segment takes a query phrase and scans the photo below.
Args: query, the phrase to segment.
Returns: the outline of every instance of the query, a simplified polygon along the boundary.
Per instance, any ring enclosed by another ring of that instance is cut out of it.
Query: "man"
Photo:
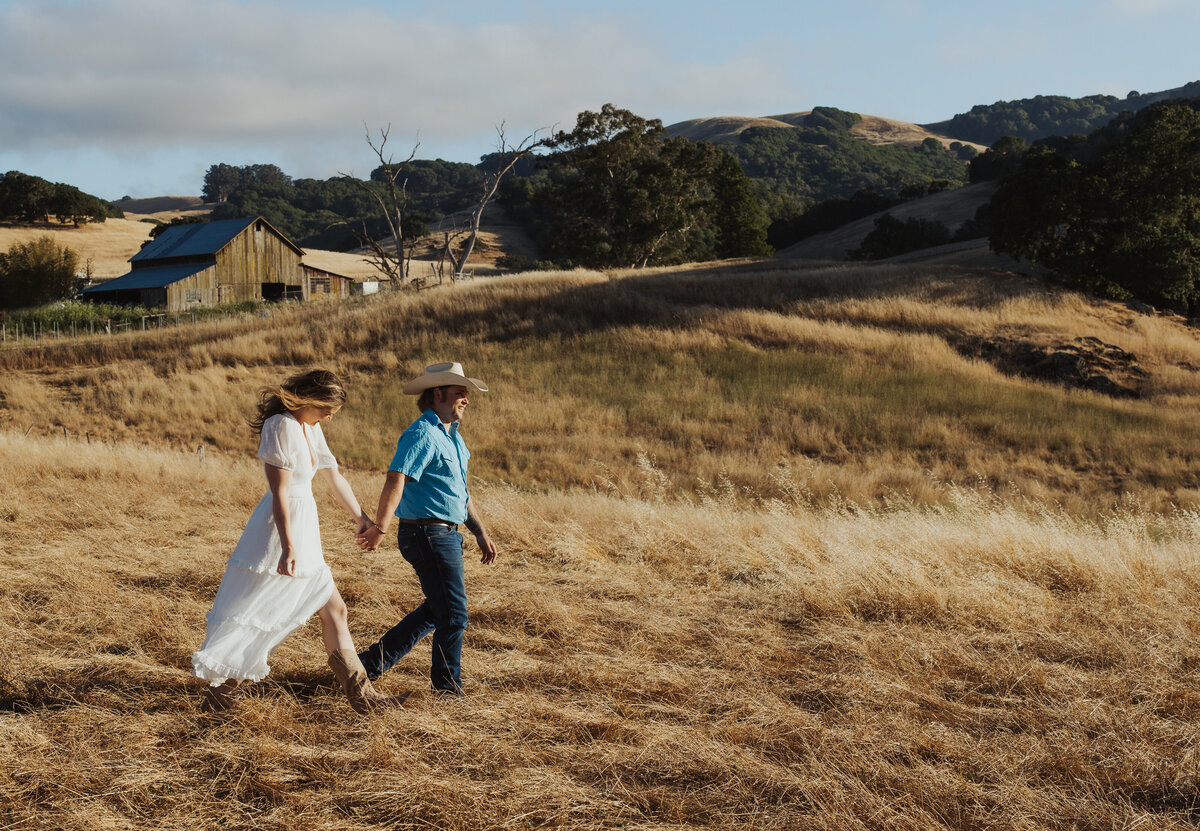
[[[457,429],[472,389],[485,393],[488,388],[481,380],[465,377],[460,363],[446,362],[427,366],[423,375],[407,383],[402,393],[419,396],[417,403],[422,415],[401,435],[383,487],[374,523],[358,539],[363,550],[377,549],[394,515],[398,521],[398,545],[403,557],[414,567],[425,601],[358,656],[372,681],[407,654],[426,634],[433,633],[431,682],[434,689],[461,694],[461,647],[468,620],[464,578],[462,538],[456,527],[463,525],[473,534],[482,553],[481,563],[492,564],[497,550],[483,527],[467,490],[467,469],[470,454]]]

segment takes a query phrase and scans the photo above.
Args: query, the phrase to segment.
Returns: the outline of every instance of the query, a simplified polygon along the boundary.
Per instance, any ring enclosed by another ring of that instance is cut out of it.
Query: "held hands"
[[[356,530],[356,542],[363,551],[373,551],[377,550],[385,534],[363,510],[358,519],[358,526]]]
[[[378,549],[384,536],[384,532],[372,523],[366,529],[357,534],[356,540],[360,548],[366,551],[374,551]]]

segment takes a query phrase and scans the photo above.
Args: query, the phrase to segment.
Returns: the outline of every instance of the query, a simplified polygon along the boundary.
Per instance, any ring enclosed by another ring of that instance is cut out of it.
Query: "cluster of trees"
[[[385,173],[380,165],[366,182],[347,175],[324,179],[293,179],[273,164],[240,165],[212,164],[205,176],[203,190],[205,201],[219,202],[211,216],[215,220],[261,215],[298,245],[334,250],[347,250],[363,245],[363,233],[375,237],[388,233],[386,223],[379,211],[377,198],[386,192]],[[482,180],[482,174],[473,165],[435,160],[411,160],[403,170],[410,199],[404,236],[421,236],[428,223],[469,206]]]
[[[849,213],[856,217],[934,190],[964,184],[973,148],[963,145],[949,150],[932,138],[919,147],[875,146],[851,136],[849,130],[862,117],[832,108],[816,108],[801,128],[748,129],[739,144],[723,146],[666,137],[662,124],[607,104],[598,112],[581,112],[574,127],[537,142],[536,153],[520,153],[496,194],[507,211],[537,241],[547,265],[632,265],[769,253],[766,226],[776,221],[770,240],[778,247],[831,226]],[[300,245],[343,250],[390,236],[387,216],[394,213],[390,185],[402,186],[403,238],[412,239],[449,214],[473,211],[495,170],[512,159],[502,153],[484,156],[479,165],[409,159],[399,164],[380,164],[367,183],[345,176],[327,180],[293,180],[273,165],[212,165],[205,178],[204,195],[210,201],[223,200],[213,218],[262,215]]]
[[[73,294],[78,266],[78,257],[70,248],[58,245],[51,236],[45,235],[28,242],[14,244],[5,252],[0,254],[0,309],[14,309],[32,307],[67,297]]]
[[[801,127],[755,127],[743,132],[739,143],[730,145],[730,151],[741,167],[759,186],[774,220],[789,216],[806,206],[835,198],[848,199],[867,188],[886,198],[899,198],[905,189],[936,181],[964,184],[968,178],[965,159],[971,155],[960,147],[953,152],[931,137],[917,147],[893,145],[872,145],[853,136],[849,130],[862,116],[831,108],[817,107]]]
[[[502,186],[500,198],[510,215],[526,226],[545,257],[557,266],[631,267],[771,253],[766,241],[767,215],[752,183],[729,154],[708,143],[665,137],[661,121],[643,118],[608,103],[598,112],[580,112],[574,130],[558,132],[545,144],[552,152],[540,157],[533,175],[511,178]]]
[[[1066,282],[1081,289],[1117,298],[1135,297],[1186,312],[1200,306],[1200,100],[1155,105],[1135,114],[1126,113],[1089,137],[1056,138],[1038,142],[1021,154],[1012,173],[1003,178],[991,203],[992,249],[1047,266]]]
[[[967,141],[990,145],[1004,136],[1012,136],[1030,142],[1046,137],[1088,134],[1100,128],[1125,111],[1135,112],[1162,100],[1164,93],[1142,94],[1132,90],[1125,98],[1106,95],[1097,95],[1075,98],[1060,96],[1043,96],[976,106],[966,113],[958,114],[937,128],[947,135]],[[1172,96],[1182,98],[1200,96],[1200,81],[1194,81],[1177,90],[1170,91]]]
[[[848,197],[834,197],[818,203],[806,209],[798,210],[773,220],[768,229],[768,243],[778,251],[799,241],[820,233],[833,230],[858,219],[863,218],[906,202],[958,187],[959,182],[946,180],[933,180],[902,188],[897,196],[891,197],[880,194],[872,188],[863,189]]]
[[[73,186],[60,183],[52,183],[42,178],[15,171],[10,171],[0,176],[0,220],[23,222],[48,222],[52,216],[62,223],[70,222],[77,226],[90,221],[102,222],[111,217],[118,218],[123,216],[122,211],[114,205],[84,192]]]

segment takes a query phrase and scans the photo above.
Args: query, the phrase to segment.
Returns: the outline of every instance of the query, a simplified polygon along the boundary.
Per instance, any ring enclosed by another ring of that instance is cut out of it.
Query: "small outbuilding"
[[[171,226],[165,229],[130,259],[131,273],[83,290],[85,301],[164,307],[169,312],[181,312],[196,307],[247,301],[309,299],[312,291],[312,271],[301,263],[303,251],[261,217]],[[319,291],[324,291],[326,279],[331,289],[338,275],[322,271],[318,279]]]
[[[352,278],[322,269],[308,264],[301,263],[309,297],[324,295],[343,298],[351,297]]]

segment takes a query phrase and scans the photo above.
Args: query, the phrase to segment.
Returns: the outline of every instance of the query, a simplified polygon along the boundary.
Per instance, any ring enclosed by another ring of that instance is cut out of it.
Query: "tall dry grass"
[[[948,504],[955,489],[981,487],[1011,500],[1055,501],[1074,514],[1093,517],[1131,501],[1160,512],[1200,506],[1200,435],[1191,412],[1200,401],[1200,339],[1178,319],[1142,315],[1012,275],[938,267],[748,263],[651,272],[549,274],[275,311],[271,318],[208,323],[181,329],[0,351],[0,423],[13,430],[192,447],[242,456],[253,448],[241,425],[256,387],[307,365],[328,365],[347,376],[353,400],[332,429],[347,464],[382,469],[399,430],[413,418],[412,402],[398,388],[428,362],[454,357],[496,390],[475,401],[464,428],[481,458],[480,476],[534,490],[629,488],[641,481],[639,459],[651,457],[673,492],[695,497],[729,487],[752,505],[800,488],[817,504],[880,506],[901,497],[919,504]],[[1006,375],[987,363],[964,357],[962,343],[1000,336],[1050,346],[1090,336],[1133,352],[1146,372],[1140,400],[1126,402]]]
[[[334,692],[314,623],[284,642],[267,681],[244,693],[234,716],[200,715],[187,655],[197,646],[224,561],[264,485],[253,461],[127,442],[103,443],[0,432],[0,540],[6,577],[0,587],[0,827],[54,829],[144,828],[479,829],[517,828],[1040,829],[1192,828],[1200,818],[1200,666],[1196,513],[1146,513],[1135,506],[1089,521],[1052,507],[1014,506],[983,490],[953,489],[933,508],[900,499],[885,508],[817,507],[801,488],[752,506],[730,486],[682,500],[648,455],[635,460],[641,479],[601,491],[545,492],[479,483],[475,493],[502,551],[497,566],[468,565],[471,616],[463,666],[469,695],[460,702],[421,699],[407,709],[361,719]],[[326,493],[320,491],[324,543],[360,643],[376,635],[419,601],[419,589],[393,545],[364,556]],[[380,683],[387,691],[425,685],[427,643]],[[360,498],[374,499],[378,474],[348,472]]]

